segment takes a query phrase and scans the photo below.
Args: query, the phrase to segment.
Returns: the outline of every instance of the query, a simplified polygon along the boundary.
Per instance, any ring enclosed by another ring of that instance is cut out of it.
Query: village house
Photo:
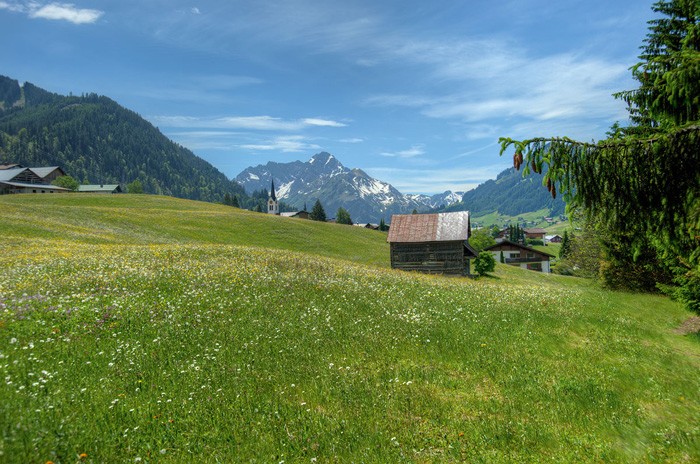
[[[561,243],[563,239],[560,235],[546,235],[545,238],[545,243]]]
[[[391,268],[437,274],[470,275],[470,264],[469,260],[477,257],[477,253],[470,247],[467,241],[471,233],[469,212],[456,212],[452,213],[397,215],[392,215],[391,224],[387,239],[390,244]]]
[[[501,254],[505,264],[516,266],[526,269],[548,273],[550,272],[550,260],[554,255],[531,248],[527,246],[512,242],[508,240],[504,240],[496,244],[486,248],[485,251],[491,252],[497,262],[501,262]]]
[[[543,242],[546,232],[546,230],[542,228],[525,228],[523,230],[526,239],[542,240]]]
[[[361,227],[366,228],[372,230],[379,230],[379,224],[367,223],[354,223],[356,224],[352,224],[357,227]]]
[[[305,219],[309,219],[309,213],[306,211],[296,211],[294,212],[284,212],[280,213],[281,218],[282,217],[292,218]]]

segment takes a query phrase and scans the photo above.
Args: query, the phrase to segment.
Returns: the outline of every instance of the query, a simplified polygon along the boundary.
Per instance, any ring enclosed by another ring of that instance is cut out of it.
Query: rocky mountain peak
[[[349,211],[353,220],[357,222],[372,222],[377,223],[383,218],[388,222],[394,213],[409,213],[414,209],[425,211],[445,203],[443,198],[436,200],[424,195],[404,195],[388,183],[373,178],[360,169],[348,169],[336,158],[328,152],[321,152],[316,154],[307,162],[296,161],[291,163],[269,163],[255,167],[249,167],[238,175],[236,179],[248,192],[268,187],[270,179],[274,179],[278,197],[286,204],[299,209],[304,203],[309,204],[319,198],[330,218],[340,206]]]

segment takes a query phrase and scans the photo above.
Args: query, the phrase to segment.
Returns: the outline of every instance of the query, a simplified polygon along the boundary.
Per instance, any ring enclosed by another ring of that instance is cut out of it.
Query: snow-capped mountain
[[[300,210],[306,205],[309,210],[319,198],[328,217],[334,217],[339,207],[346,208],[354,222],[368,222],[377,223],[383,218],[388,222],[392,214],[410,213],[415,209],[421,212],[461,200],[462,193],[446,192],[435,196],[417,195],[404,195],[388,183],[372,178],[362,170],[345,168],[332,154],[322,152],[313,156],[308,162],[296,161],[288,163],[270,163],[247,168],[236,177],[236,181],[244,187],[247,192],[264,189],[269,190],[271,181],[274,180],[276,195],[283,202]]]
[[[418,194],[406,194],[405,196],[415,201],[426,205],[431,209],[440,209],[461,201],[465,192],[453,192],[448,190],[440,194],[437,194],[430,196]]]

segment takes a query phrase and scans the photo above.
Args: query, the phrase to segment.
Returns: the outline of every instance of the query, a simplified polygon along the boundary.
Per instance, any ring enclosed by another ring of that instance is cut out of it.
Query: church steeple
[[[274,180],[271,180],[271,186],[270,195],[267,203],[268,205],[268,214],[280,215],[279,207],[279,203],[276,196],[274,184]]]

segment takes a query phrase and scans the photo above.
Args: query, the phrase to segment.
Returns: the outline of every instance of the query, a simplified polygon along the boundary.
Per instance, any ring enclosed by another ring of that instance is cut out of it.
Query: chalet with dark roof
[[[496,262],[500,262],[502,254],[505,264],[516,266],[526,269],[548,273],[550,272],[550,258],[555,256],[524,245],[506,240],[502,241],[485,249],[485,251],[491,252],[494,256]]]
[[[545,234],[546,234],[546,230],[542,228],[526,228],[524,229],[523,230],[524,234],[527,239],[544,240]]]
[[[469,245],[467,241],[471,232],[469,211],[449,213],[398,215],[393,214],[387,240],[390,244],[391,267],[395,269],[435,274],[470,275],[470,259],[476,258],[477,254]]]

